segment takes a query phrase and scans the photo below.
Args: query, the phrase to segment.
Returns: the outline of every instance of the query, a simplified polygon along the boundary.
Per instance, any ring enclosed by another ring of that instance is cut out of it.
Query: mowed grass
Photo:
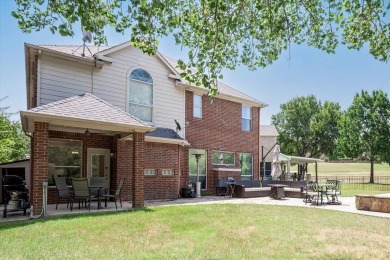
[[[214,204],[212,205],[175,206],[153,208],[131,212],[64,217],[50,220],[0,224],[0,241],[1,259],[60,259],[64,258],[79,259],[276,259],[390,259],[390,219],[312,208],[257,205]]]
[[[370,177],[370,163],[337,163],[319,162],[318,165],[318,176],[365,176]],[[374,176],[390,176],[390,168],[389,164],[384,163],[380,164],[374,164]],[[311,173],[313,177],[315,173],[315,164],[308,164],[308,173]],[[294,167],[292,171],[297,171]]]

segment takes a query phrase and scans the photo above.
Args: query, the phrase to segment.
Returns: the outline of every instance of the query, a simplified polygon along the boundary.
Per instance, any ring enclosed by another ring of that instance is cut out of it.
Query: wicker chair
[[[107,207],[107,202],[108,198],[110,198],[114,199],[116,210],[117,208],[117,200],[119,197],[120,204],[122,208],[122,203],[121,194],[122,190],[125,180],[125,178],[121,178],[118,184],[117,188],[113,194],[109,194],[111,193],[109,192],[101,197],[104,197],[105,199],[105,207]]]
[[[67,200],[67,207],[69,207],[69,204],[72,197],[72,194],[67,185],[66,181],[66,177],[60,177],[56,176],[55,178],[54,176],[55,183],[57,190],[57,194],[56,209],[57,211],[58,205],[58,201],[62,198],[68,199]]]

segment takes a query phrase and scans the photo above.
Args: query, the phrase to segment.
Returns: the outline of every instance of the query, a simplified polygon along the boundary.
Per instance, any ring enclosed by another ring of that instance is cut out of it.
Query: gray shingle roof
[[[38,45],[38,46],[52,50],[81,57],[82,55],[83,50],[83,46],[79,45]],[[87,46],[84,53],[86,57],[90,57],[99,52],[111,48],[108,46]]]
[[[218,92],[225,95],[239,98],[253,102],[262,102],[258,100],[235,89],[219,81],[217,85],[218,87]],[[38,46],[52,50],[81,57],[83,47],[79,45],[36,45]],[[85,56],[90,57],[99,52],[107,50],[114,47],[110,46],[88,46],[91,53],[85,48]],[[177,60],[172,59],[164,55],[162,55],[169,64],[179,73],[181,73],[177,67]]]
[[[76,118],[101,122],[106,122],[131,126],[150,127],[148,124],[118,108],[89,93],[72,97],[30,109],[29,112],[32,112],[50,115],[54,115],[72,118]]]
[[[218,89],[218,92],[221,94],[227,95],[232,97],[236,97],[254,102],[260,102],[260,101],[241,92],[223,83],[218,81],[217,85]],[[180,73],[179,69],[177,67],[178,64],[177,61],[164,55],[163,56],[169,64],[173,67]]]
[[[273,125],[260,125],[260,136],[278,136],[279,134],[275,126]]]
[[[155,137],[171,139],[182,140],[184,141],[184,139],[179,136],[173,129],[168,128],[164,128],[158,127],[155,131],[149,132],[144,135],[146,136]]]

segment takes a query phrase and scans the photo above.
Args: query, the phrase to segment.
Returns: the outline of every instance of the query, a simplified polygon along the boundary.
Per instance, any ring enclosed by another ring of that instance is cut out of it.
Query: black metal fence
[[[318,182],[321,183],[326,183],[327,178],[328,179],[335,179],[342,180],[343,184],[342,189],[347,190],[363,190],[384,191],[390,191],[390,176],[380,176],[374,177],[374,183],[370,183],[370,177],[364,176],[336,176],[338,177],[332,176],[319,176],[318,178]]]

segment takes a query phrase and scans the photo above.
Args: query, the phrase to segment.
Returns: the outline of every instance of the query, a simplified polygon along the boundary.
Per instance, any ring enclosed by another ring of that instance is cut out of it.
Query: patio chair
[[[66,182],[66,177],[60,177],[56,176],[55,178],[54,176],[55,183],[57,190],[57,194],[56,209],[57,211],[58,205],[58,201],[63,198],[66,199],[67,199],[67,209],[69,206],[69,204],[72,197],[71,191],[69,189]]]
[[[121,178],[118,184],[117,188],[113,194],[110,194],[110,192],[106,192],[108,193],[102,196],[103,197],[105,198],[105,207],[107,207],[107,202],[108,198],[110,198],[114,199],[114,201],[116,209],[117,209],[117,200],[119,197],[120,204],[122,208],[121,194],[122,190],[125,180],[125,178]]]
[[[73,178],[72,181],[73,192],[70,207],[72,212],[73,208],[73,204],[74,200],[78,200],[79,202],[79,210],[80,208],[80,202],[82,202],[82,201],[86,203],[86,207],[90,210],[91,201],[97,197],[92,196],[91,193],[88,183],[88,180],[85,178]]]
[[[338,198],[338,195],[341,195],[341,192],[342,180],[330,179],[328,181],[327,179],[327,184],[331,184],[333,186],[328,187],[326,191],[326,194],[328,201],[329,204],[341,204],[341,203]],[[330,199],[329,200],[329,195],[332,198]]]
[[[307,182],[305,186],[303,188],[302,194],[303,194],[305,198],[304,200],[305,204],[315,202],[313,201],[317,201],[317,205],[318,205],[321,194],[321,192],[316,182]]]

